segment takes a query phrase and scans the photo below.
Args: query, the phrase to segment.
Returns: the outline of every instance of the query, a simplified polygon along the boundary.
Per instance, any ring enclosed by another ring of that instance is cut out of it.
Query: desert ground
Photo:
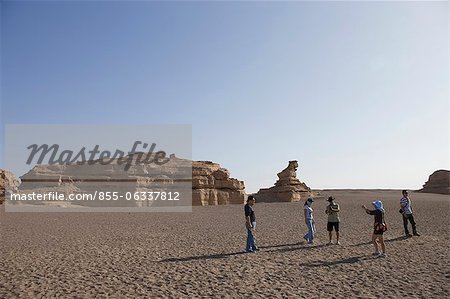
[[[137,297],[158,298],[162,297],[177,298],[390,298],[446,298],[450,297],[449,196],[417,193],[411,193],[418,229],[422,236],[404,239],[401,215],[397,212],[401,191],[363,190],[323,190],[313,205],[318,233],[315,245],[303,245],[302,238],[306,231],[303,216],[302,203],[255,203],[257,222],[257,241],[262,251],[255,253],[243,253],[246,235],[242,205],[194,207],[192,213],[7,213],[0,211],[0,298],[118,298]],[[385,234],[388,258],[373,258],[371,240],[373,217],[362,211],[361,204],[368,205],[377,198],[383,199],[386,210],[386,219],[390,229]],[[341,245],[327,245],[326,216],[324,212],[328,195],[334,195],[341,208]]]

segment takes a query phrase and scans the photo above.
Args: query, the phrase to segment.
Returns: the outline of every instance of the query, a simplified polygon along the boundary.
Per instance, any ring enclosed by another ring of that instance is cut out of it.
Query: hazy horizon
[[[0,168],[4,167],[4,127],[9,124],[192,124],[192,159],[214,161],[231,172],[231,176],[245,182],[248,194],[274,185],[279,172],[287,166],[289,160],[299,160],[298,178],[314,189],[420,189],[435,170],[450,169],[448,67],[448,2],[95,2],[21,2],[1,1],[1,93]]]

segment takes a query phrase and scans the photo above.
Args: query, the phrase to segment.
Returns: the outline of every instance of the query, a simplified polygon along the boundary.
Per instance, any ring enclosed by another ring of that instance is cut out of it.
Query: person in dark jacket
[[[372,203],[374,210],[370,210],[364,205],[362,206],[365,210],[367,214],[374,215],[374,229],[372,239],[375,249],[374,256],[381,257],[386,257],[386,251],[383,233],[388,229],[384,220],[384,215],[385,211],[383,205],[383,203],[379,200]],[[381,245],[381,251],[378,249]]]
[[[254,234],[254,231],[256,227],[256,220],[255,213],[253,209],[253,205],[255,204],[255,200],[253,196],[248,196],[247,202],[244,207],[244,209],[247,232],[246,252],[254,252],[260,249],[256,246],[256,242]]]

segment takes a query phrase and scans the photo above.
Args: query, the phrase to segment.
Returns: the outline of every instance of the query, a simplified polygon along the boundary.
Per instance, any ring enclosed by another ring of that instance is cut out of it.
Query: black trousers
[[[418,233],[417,232],[416,227],[416,223],[414,219],[413,214],[404,214],[403,217],[404,230],[406,235],[410,234],[409,233],[408,226],[408,219],[411,224],[413,233],[414,234]]]

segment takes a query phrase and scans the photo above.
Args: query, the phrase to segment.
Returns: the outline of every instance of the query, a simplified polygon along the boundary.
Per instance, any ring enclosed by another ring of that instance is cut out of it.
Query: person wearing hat
[[[334,197],[330,196],[328,199],[329,204],[327,207],[325,212],[328,216],[327,230],[329,234],[329,243],[327,244],[331,245],[332,243],[332,235],[333,227],[336,233],[336,244],[340,246],[339,235],[339,225],[340,219],[339,215],[340,209],[338,203],[336,203]]]
[[[384,216],[385,212],[383,204],[379,199],[371,204],[376,208],[373,210],[369,210],[364,204],[362,207],[366,212],[367,214],[374,215],[374,230],[373,234],[372,239],[375,249],[374,256],[381,257],[386,257],[386,251],[385,244],[383,236],[383,233],[387,230],[387,226],[384,220]],[[381,252],[379,249],[379,244],[381,247]]]
[[[315,229],[315,222],[313,216],[313,210],[311,206],[314,201],[312,197],[308,198],[304,205],[304,210],[305,222],[308,229],[308,230],[307,234],[303,237],[307,242],[309,244],[313,244]]]

